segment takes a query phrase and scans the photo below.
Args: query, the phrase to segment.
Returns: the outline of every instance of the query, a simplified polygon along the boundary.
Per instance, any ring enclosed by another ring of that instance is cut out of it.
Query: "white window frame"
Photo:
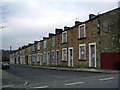
[[[67,31],[64,31],[62,34],[62,43],[67,43]],[[66,33],[66,41],[64,41],[64,33]]]
[[[82,25],[79,25],[78,29],[79,35],[78,36],[79,38],[83,38],[86,37],[86,31],[85,24],[80,24]],[[83,26],[84,26],[84,37],[81,37],[80,34],[80,27]]]
[[[81,57],[81,52],[80,47],[83,46],[84,46],[84,48],[85,54],[83,55],[85,55],[83,60],[87,60],[86,59],[86,45],[84,44],[79,44],[79,60],[82,60]]]
[[[38,42],[37,45],[37,50],[40,50],[40,42]]]
[[[35,45],[32,45],[32,51],[35,51]]]
[[[53,36],[52,39],[52,45],[54,48],[55,44],[55,36]]]
[[[46,45],[47,41],[45,39],[44,41],[44,49],[46,49]]]
[[[67,48],[62,48],[62,61],[67,61]],[[64,60],[64,56],[63,53],[64,55],[63,51],[66,50],[66,60]]]

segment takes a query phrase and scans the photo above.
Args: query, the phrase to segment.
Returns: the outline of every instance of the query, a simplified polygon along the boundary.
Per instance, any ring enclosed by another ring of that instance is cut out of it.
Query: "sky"
[[[2,7],[6,7],[3,10],[4,13],[2,17],[6,19],[7,21],[1,24],[0,22],[0,25],[6,26],[5,28],[1,29],[0,30],[0,36],[1,36],[0,40],[1,44],[0,45],[0,49],[3,48],[1,49],[9,50],[11,45],[12,49],[13,50],[17,49],[20,47],[29,43],[32,43],[37,40],[42,40],[42,38],[48,36],[49,33],[55,33],[55,28],[62,28],[63,30],[64,26],[66,26],[70,27],[74,26],[75,20],[83,22],[89,19],[89,14],[93,14],[98,15],[98,13],[102,14],[103,13],[114,9],[118,7],[118,1],[120,0],[105,0],[97,2],[99,1],[97,0],[63,0],[65,1],[59,0],[3,0],[2,5],[0,1],[0,8]],[[1,20],[0,20],[1,23],[3,21]]]

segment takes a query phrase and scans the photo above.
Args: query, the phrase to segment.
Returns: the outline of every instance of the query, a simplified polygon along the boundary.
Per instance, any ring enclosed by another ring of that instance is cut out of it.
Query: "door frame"
[[[42,53],[40,53],[40,66],[42,66],[42,59],[43,61],[42,57]]]
[[[69,47],[68,50],[68,67],[73,67],[74,66],[73,63],[74,56],[74,52],[73,49],[74,51],[73,47]],[[70,66],[70,49],[72,49],[72,57],[73,55],[72,60],[72,66]]]
[[[56,66],[58,66],[60,62],[60,50],[56,50]],[[59,52],[59,57],[57,57],[57,52]],[[57,58],[59,61],[57,61]],[[59,59],[58,58],[59,58]]]
[[[50,51],[47,52],[47,65],[50,65]],[[48,56],[49,53],[49,56]],[[48,58],[49,57],[49,58]],[[48,60],[49,59],[49,60]]]
[[[92,43],[89,43],[89,67],[96,67],[96,42]],[[91,45],[94,45],[95,47],[95,66],[92,66],[91,63]]]

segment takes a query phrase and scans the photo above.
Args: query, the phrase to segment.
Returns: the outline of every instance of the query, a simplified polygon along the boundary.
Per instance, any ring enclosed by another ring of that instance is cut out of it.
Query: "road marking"
[[[111,78],[108,78],[98,79],[102,81],[107,80],[111,80],[115,78],[113,77],[109,77]]]
[[[84,83],[85,82],[77,82],[73,83],[65,84],[66,85],[72,85]]]
[[[42,86],[40,87],[32,87],[35,88],[47,88],[49,86]]]

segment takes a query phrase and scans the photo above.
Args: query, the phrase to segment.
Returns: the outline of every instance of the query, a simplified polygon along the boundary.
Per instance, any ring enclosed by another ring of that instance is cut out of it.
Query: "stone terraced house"
[[[91,14],[89,16],[89,20],[88,20],[84,22],[75,21],[75,25],[71,27],[64,26],[64,30],[60,29],[55,29],[55,34],[49,33],[48,37],[43,37],[43,40],[37,41],[36,41],[32,44],[27,44],[29,45],[25,46],[15,51],[17,52],[11,54],[10,57],[11,64],[19,64],[47,66],[69,67],[71,67],[78,68],[76,67],[85,68],[99,68],[114,69],[115,65],[115,62],[119,60],[120,62],[120,7],[102,14],[97,15]]]

